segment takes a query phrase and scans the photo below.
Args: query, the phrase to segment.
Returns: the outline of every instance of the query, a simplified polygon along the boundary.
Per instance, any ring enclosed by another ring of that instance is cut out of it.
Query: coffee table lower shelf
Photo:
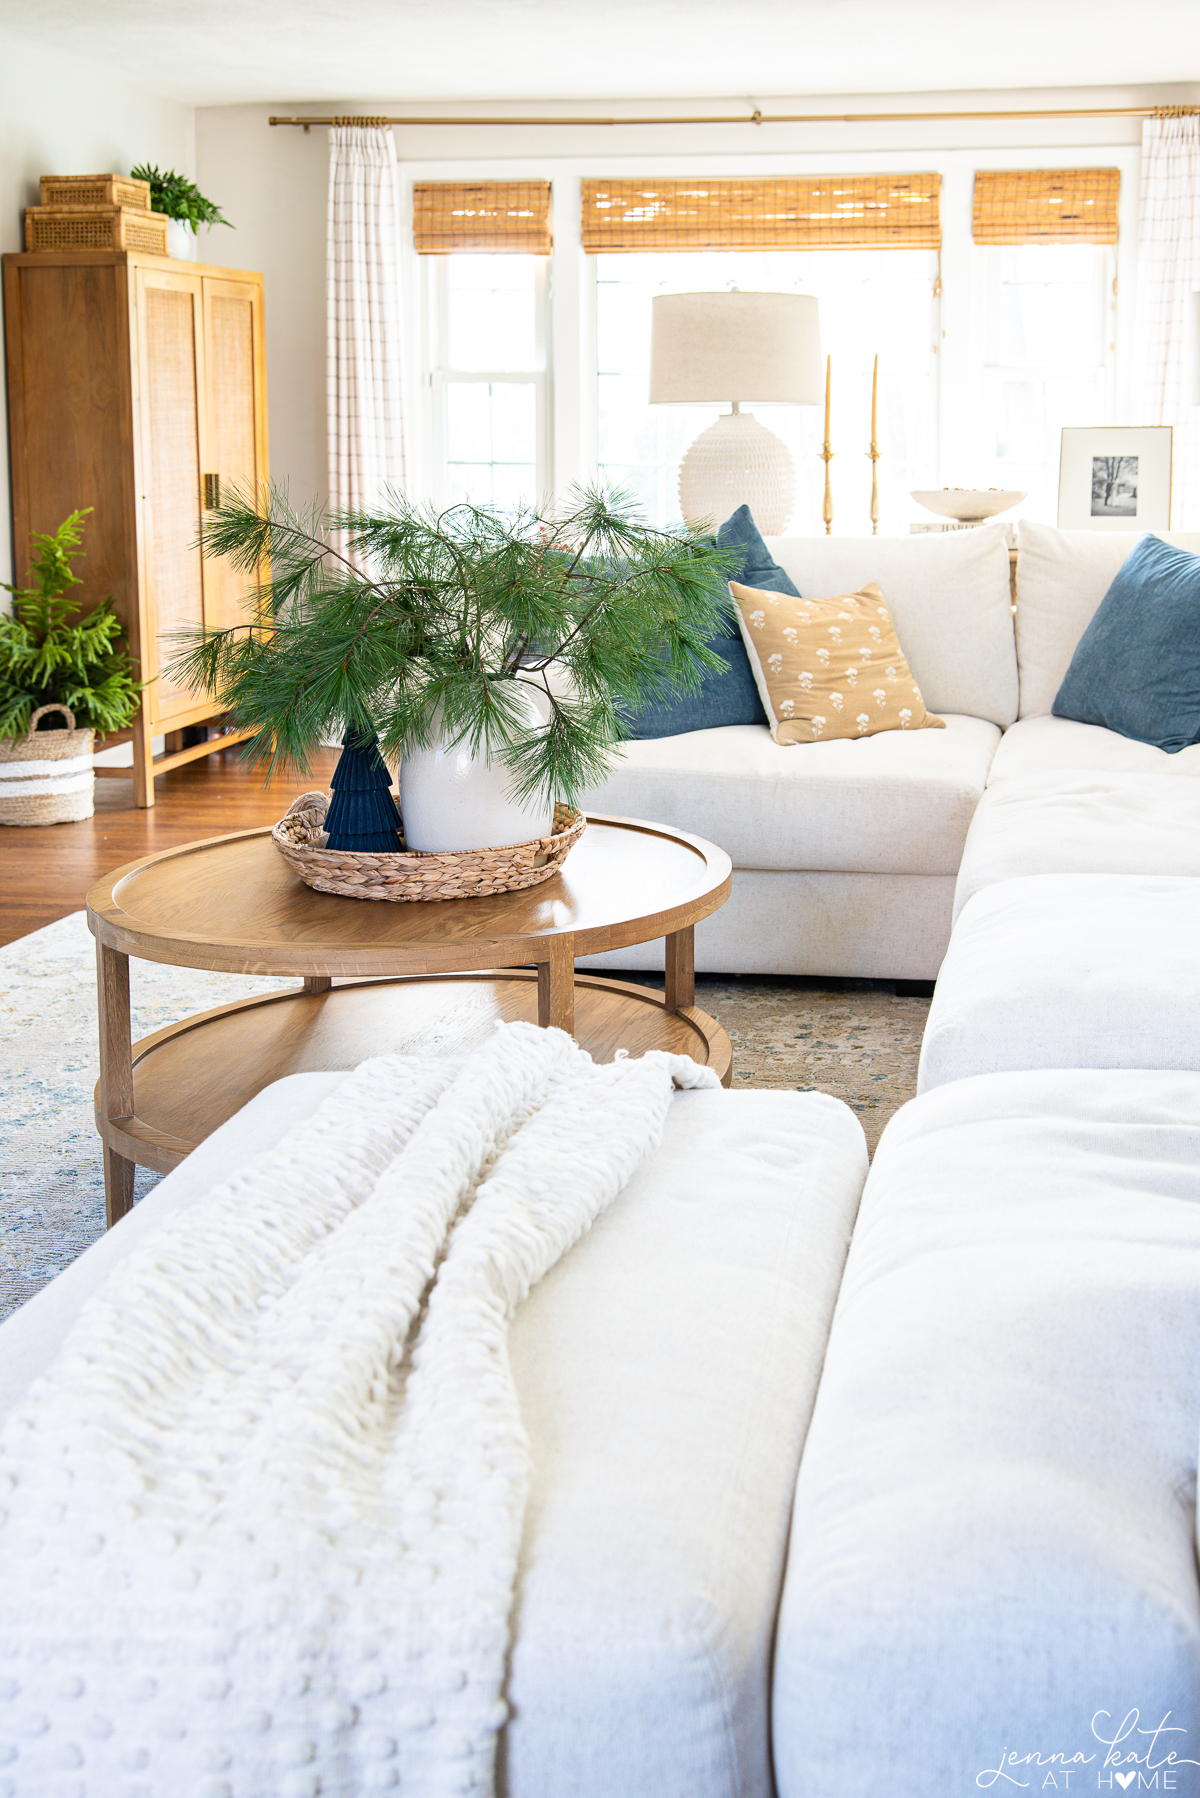
[[[163,1173],[175,1167],[202,1141],[268,1084],[292,1073],[347,1070],[371,1056],[386,1053],[459,1057],[488,1039],[498,1020],[539,1022],[537,971],[511,970],[434,977],[408,977],[350,982],[316,993],[294,988],[209,1011],[165,1028],[133,1046],[133,1115],[105,1120],[96,1086],[96,1125],[110,1152]],[[668,1011],[661,994],[638,985],[592,976],[575,979],[575,1039],[601,1063],[623,1048],[634,1057],[654,1048],[684,1054],[714,1069],[725,1086],[731,1084],[732,1054],[729,1037],[716,1021],[695,1007]]]

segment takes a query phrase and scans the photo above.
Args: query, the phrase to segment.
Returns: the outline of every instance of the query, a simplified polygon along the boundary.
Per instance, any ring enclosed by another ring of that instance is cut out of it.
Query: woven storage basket
[[[113,173],[87,175],[43,175],[40,179],[40,204],[41,208],[62,207],[73,209],[85,207],[123,207],[149,212],[151,205],[151,187],[149,181]]]
[[[140,251],[167,255],[168,215],[145,210],[119,206],[97,207],[73,206],[69,207],[29,207],[25,209],[25,248],[27,253],[78,250]]]
[[[360,899],[395,901],[428,901],[494,894],[538,885],[556,874],[587,825],[583,814],[562,805],[555,806],[553,835],[523,843],[493,848],[443,853],[403,851],[379,853],[333,852],[326,849],[323,822],[329,802],[327,794],[314,792],[301,795],[271,832],[274,843],[302,880],[317,891]]]
[[[46,705],[34,711],[25,740],[0,742],[0,825],[35,826],[83,820],[94,814],[93,730],[75,728],[74,714],[65,706]],[[69,727],[38,732],[37,723],[45,714],[64,712]]]

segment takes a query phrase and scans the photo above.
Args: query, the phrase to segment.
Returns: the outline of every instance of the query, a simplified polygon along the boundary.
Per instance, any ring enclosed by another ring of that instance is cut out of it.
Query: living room
[[[0,660],[5,1114],[0,1137],[0,1794],[489,1792],[727,1798],[990,1789],[1200,1791],[1200,1601],[1195,1524],[1200,1405],[1200,957],[1200,22],[1181,4],[958,8],[751,4],[735,20],[666,0],[594,14],[548,5],[154,7],[1,0],[0,189],[7,357],[0,568],[18,610],[81,595],[109,685],[63,717],[64,676]],[[191,348],[172,364],[154,348],[178,324]]]

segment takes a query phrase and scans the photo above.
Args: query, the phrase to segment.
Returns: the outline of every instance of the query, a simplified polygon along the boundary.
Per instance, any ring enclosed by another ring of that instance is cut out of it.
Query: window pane
[[[819,299],[823,349],[833,356],[832,441],[843,458],[833,469],[838,534],[870,533],[870,393],[873,356],[879,354],[880,481],[884,531],[902,531],[919,512],[908,490],[926,483],[936,460],[936,397],[932,291],[937,259],[929,252],[726,252],[599,257],[597,270],[598,448],[601,478],[615,480],[637,466],[652,521],[662,526],[678,520],[677,468],[690,443],[724,408],[648,404],[651,301],[657,293],[730,289],[811,293]],[[824,472],[818,453],[823,435],[823,410],[813,407],[755,407],[759,420],[790,447],[797,466],[797,504],[790,529],[798,533],[820,532]]]
[[[447,455],[450,462],[491,461],[491,418],[490,389],[486,384],[450,383],[446,389],[447,412]]]
[[[1097,245],[1015,246],[982,250],[986,300],[983,401],[978,440],[978,482],[1026,492],[1022,514],[1049,521],[1056,519],[1061,430],[1067,426],[1106,423],[1110,412],[1105,340],[1109,253]]]
[[[469,498],[476,504],[494,504],[502,508],[538,500],[537,466],[536,385],[533,381],[495,383],[453,380],[446,383],[447,503]]]
[[[455,370],[531,370],[537,367],[535,257],[493,253],[489,255],[454,255],[448,259],[448,342],[446,348],[446,366]]]

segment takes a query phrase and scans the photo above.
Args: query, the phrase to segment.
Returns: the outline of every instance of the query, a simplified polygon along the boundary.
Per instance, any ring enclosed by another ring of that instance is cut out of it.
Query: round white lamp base
[[[722,415],[694,441],[684,458],[679,475],[679,499],[684,520],[694,529],[708,521],[717,527],[740,506],[748,504],[760,532],[769,536],[782,534],[791,520],[795,504],[796,486],[794,462],[786,444],[748,413],[737,411]]]

